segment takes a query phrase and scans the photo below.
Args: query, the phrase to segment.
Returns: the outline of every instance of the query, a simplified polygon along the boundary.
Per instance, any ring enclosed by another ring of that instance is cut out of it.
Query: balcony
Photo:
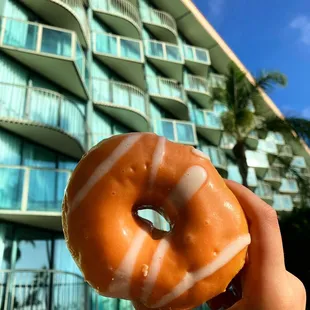
[[[304,169],[307,168],[307,165],[304,157],[300,156],[294,156],[292,161],[291,164],[292,167]]]
[[[267,154],[269,162],[272,163],[273,163],[276,158],[278,154],[278,149],[276,143],[272,141],[262,140],[264,139],[259,139],[258,141],[257,150],[263,152]]]
[[[273,208],[278,211],[292,211],[294,207],[292,199],[289,195],[282,195],[276,194],[275,193],[274,198]]]
[[[124,0],[92,0],[92,8],[95,14],[101,21],[112,29],[116,33],[126,37],[137,39],[141,39],[142,24],[140,18],[139,12],[137,7],[133,5],[130,1]]]
[[[88,309],[89,302],[87,292],[88,286],[82,277],[73,273],[54,270],[41,269],[41,270],[26,269],[20,270],[0,270],[0,288],[1,292],[0,299],[0,305],[5,309],[53,309]],[[48,246],[48,241],[45,242]]]
[[[170,44],[163,42],[152,40],[145,40],[145,54],[148,58],[150,62],[162,72],[169,78],[176,80],[181,83],[183,82],[183,68],[184,60],[179,45]]]
[[[188,109],[186,104],[186,100],[183,88],[175,81],[170,79],[161,78],[154,76],[147,76],[148,93],[153,100],[164,109],[168,111],[175,116],[180,119],[187,120],[189,116],[188,115]]]
[[[207,79],[204,78],[199,76],[195,76],[186,74],[184,77],[184,87],[189,96],[191,97],[204,108],[210,108],[211,102],[211,95],[210,90]]]
[[[42,228],[55,230],[60,232],[62,231],[61,218],[61,211],[63,196],[71,171],[67,170],[40,168],[33,168],[22,166],[8,166],[0,165],[0,181],[2,185],[0,189],[0,218],[3,219]]]
[[[266,173],[269,168],[269,163],[268,158],[266,153],[247,150],[246,153],[246,157],[248,166],[254,168],[257,175],[262,178]]]
[[[94,33],[92,35],[93,51],[94,55],[103,63],[123,77],[128,82],[142,89],[145,89],[144,69],[143,68],[144,58],[142,41],[137,40],[106,33]]]
[[[129,84],[121,83],[115,81],[93,78],[92,88],[93,90],[93,95],[92,99],[96,107],[135,131],[149,131],[149,119],[147,115],[147,98],[144,92],[138,88]]]
[[[2,20],[2,28],[0,31],[0,49],[28,67],[37,72],[64,88],[83,99],[88,99],[88,94],[87,90],[89,77],[84,54],[75,32],[69,31],[40,24],[11,19],[4,17]]]
[[[281,146],[285,145],[285,141],[283,135],[281,133],[275,132],[268,132],[266,139],[268,141],[273,141],[276,145]]]
[[[287,194],[292,194],[290,195],[298,194],[299,190],[297,182],[295,179],[290,179],[282,178],[281,187],[280,185],[279,191],[280,193]]]
[[[254,150],[258,147],[259,141],[259,139],[257,131],[253,130],[254,131],[251,131],[248,135],[246,139],[246,143],[249,147],[250,148]]]
[[[194,124],[190,122],[172,120],[168,119],[158,119],[154,120],[153,127],[154,132],[159,135],[165,137],[169,140],[180,143],[185,144],[193,145],[197,145],[197,138]]]
[[[279,168],[270,167],[267,172],[264,178],[264,180],[273,186],[274,188],[279,189],[280,186],[282,181],[281,172]]]
[[[210,72],[209,79],[210,83],[213,88],[217,88],[226,89],[226,80],[225,76],[219,74],[211,73]]]
[[[203,48],[199,48],[194,46],[184,44],[183,46],[183,50],[185,62],[186,66],[194,73],[201,76],[207,76],[209,66],[211,65],[210,54],[209,56],[209,51]]]
[[[220,148],[222,149],[231,156],[233,156],[233,151],[232,151],[236,143],[236,138],[232,135],[226,132],[223,132],[220,143]]]
[[[141,13],[142,21],[144,25],[154,36],[154,37],[159,39],[159,40],[176,44],[178,43],[178,35],[176,23],[173,17],[167,13],[159,10],[149,8],[147,9],[142,9],[140,13]]]
[[[220,102],[216,101],[213,104],[213,112],[218,116],[220,116],[228,111],[228,107],[224,104]]]
[[[273,201],[273,192],[270,184],[266,183],[267,182],[258,181],[257,187],[255,190],[255,194],[257,195],[263,200],[267,203],[271,205],[272,205]]]
[[[302,201],[300,195],[296,195],[293,199],[293,202],[294,206],[299,207],[301,205]],[[291,197],[290,195],[289,197]]]
[[[221,119],[218,117],[211,111],[195,109],[194,111],[193,109],[193,117],[192,121],[196,124],[197,128],[197,132],[214,144],[219,145],[221,138],[223,130]]]
[[[280,156],[283,160],[287,161],[291,161],[293,158],[293,153],[292,149],[290,145],[283,145],[280,149],[279,154],[279,158]]]
[[[214,166],[218,171],[221,175],[222,177],[226,178],[228,173],[227,168],[228,170],[227,163],[227,159],[225,154],[221,149],[211,146],[205,146],[205,145],[200,148],[202,152],[203,152],[207,155],[208,155],[211,161]]]
[[[228,179],[232,180],[241,184],[242,184],[242,179],[238,166],[231,163],[231,164],[228,165]],[[257,179],[256,174],[254,168],[249,168],[248,171],[247,181],[249,188],[254,189],[257,187]]]
[[[56,92],[41,88],[22,86],[4,83],[0,83],[0,126],[21,136],[52,149],[78,159],[85,153],[85,142],[87,129],[85,119],[83,114],[76,103],[63,96]]]
[[[61,28],[70,30],[74,31],[77,35],[81,43],[85,48],[89,45],[90,37],[90,33],[89,29],[87,16],[84,7],[77,2],[75,6],[71,5],[69,0],[39,0],[41,1],[33,0],[22,0],[22,3],[32,10],[36,15],[41,17],[42,20],[46,21],[50,24]]]
[[[302,172],[302,173],[305,177],[310,178],[310,168],[304,168]]]

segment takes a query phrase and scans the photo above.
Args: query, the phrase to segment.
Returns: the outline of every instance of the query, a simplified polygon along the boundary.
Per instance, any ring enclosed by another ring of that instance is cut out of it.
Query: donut
[[[237,200],[204,153],[192,147],[174,143],[152,133],[131,133],[112,137],[103,141],[89,151],[79,162],[70,179],[64,196],[62,216],[63,229],[68,248],[87,282],[101,295],[111,297],[131,300],[137,309],[191,309],[207,301],[225,291],[229,283],[243,267],[250,238],[246,219],[242,209]],[[170,224],[170,232],[163,232],[153,227],[151,223],[139,217],[136,213],[147,206],[162,215]]]

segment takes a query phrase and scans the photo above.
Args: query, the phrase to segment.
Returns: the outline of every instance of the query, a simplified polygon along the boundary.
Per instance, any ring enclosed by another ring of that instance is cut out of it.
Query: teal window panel
[[[23,169],[7,167],[0,167],[0,209],[9,210],[21,210],[24,179],[24,175],[25,173]]]
[[[42,30],[42,35],[41,52],[66,57],[72,57],[72,33],[57,30],[43,27]],[[81,53],[83,53],[79,45],[77,43],[77,64],[81,58]]]
[[[69,176],[68,172],[55,171],[51,170],[32,169],[30,170],[29,187],[29,191],[27,207],[27,211],[36,211],[57,212],[61,212],[62,202],[64,193],[68,180]]]
[[[195,140],[194,133],[192,125],[183,123],[176,123],[177,135],[179,143],[180,142],[186,142],[186,143],[190,142],[194,144],[195,144],[196,141]]]
[[[6,19],[3,43],[5,45],[13,47],[20,48],[32,51],[36,50],[38,30],[38,26],[33,24],[29,24],[22,21],[11,19]]]
[[[140,61],[142,57],[141,54],[141,46],[139,41],[134,41],[129,39],[125,39],[123,37],[120,41],[120,45],[121,45],[120,49],[121,57],[130,59]]]

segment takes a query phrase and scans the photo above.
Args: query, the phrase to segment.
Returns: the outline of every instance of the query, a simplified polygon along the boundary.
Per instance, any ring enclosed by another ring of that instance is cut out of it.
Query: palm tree
[[[229,133],[236,139],[236,143],[232,150],[241,176],[243,185],[248,187],[247,179],[248,173],[248,167],[246,157],[246,141],[252,131],[256,130],[260,132],[266,132],[271,130],[286,133],[296,132],[295,138],[310,141],[310,121],[297,118],[291,118],[283,119],[276,116],[269,116],[266,118],[259,117],[251,108],[253,104],[256,112],[262,102],[261,91],[269,93],[277,86],[286,86],[287,80],[285,76],[279,72],[262,72],[255,78],[253,83],[251,83],[245,73],[238,68],[234,63],[230,63],[225,78],[225,83],[224,87],[215,87],[213,93],[213,101],[219,101],[226,104],[227,108],[226,112],[222,114],[222,121],[225,131]]]

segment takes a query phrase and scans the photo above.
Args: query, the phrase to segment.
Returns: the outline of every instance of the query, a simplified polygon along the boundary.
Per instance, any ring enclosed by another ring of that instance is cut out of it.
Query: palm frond
[[[302,118],[294,117],[290,117],[285,120],[290,124],[290,125],[293,130],[295,131],[299,138],[303,139],[309,146],[310,144],[310,120]]]
[[[283,74],[279,72],[275,71],[268,72],[264,71],[263,71],[259,73],[259,75],[255,77],[256,84],[256,88],[260,88],[266,92],[268,92],[272,91],[275,86],[280,86],[285,87],[287,84],[287,77]]]
[[[274,116],[276,117],[271,117],[264,119],[264,121],[259,124],[258,123],[257,129],[261,129],[269,131],[275,131],[284,134],[288,133],[292,131],[292,127],[290,123],[289,123],[287,119],[282,119],[278,117]]]

